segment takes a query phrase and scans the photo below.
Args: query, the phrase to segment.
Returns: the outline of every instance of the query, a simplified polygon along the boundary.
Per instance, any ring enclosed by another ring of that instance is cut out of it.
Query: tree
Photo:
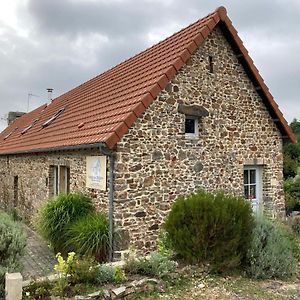
[[[285,196],[285,203],[287,211],[296,210],[300,205],[300,121],[295,119],[291,122],[290,126],[297,138],[297,143],[293,144],[289,142],[285,143],[283,149],[284,157],[284,161],[283,172],[285,180],[284,184]]]
[[[297,143],[295,144],[288,142],[285,143],[283,148],[284,156],[284,178],[287,179],[296,176],[298,167],[300,167],[300,122],[296,119],[295,119],[291,122],[290,126],[297,138]]]

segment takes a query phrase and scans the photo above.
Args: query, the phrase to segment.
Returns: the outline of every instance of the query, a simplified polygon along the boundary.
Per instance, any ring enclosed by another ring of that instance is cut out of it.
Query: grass
[[[272,280],[254,280],[239,276],[235,276],[223,277],[215,275],[209,275],[204,278],[195,277],[191,278],[184,278],[174,285],[167,287],[166,293],[162,294],[156,293],[143,293],[132,299],[143,299],[147,300],[162,299],[181,299],[200,300],[209,299],[232,300],[230,299],[257,300],[266,300],[299,299],[300,282],[287,282]],[[200,287],[200,285],[204,285],[204,287]]]

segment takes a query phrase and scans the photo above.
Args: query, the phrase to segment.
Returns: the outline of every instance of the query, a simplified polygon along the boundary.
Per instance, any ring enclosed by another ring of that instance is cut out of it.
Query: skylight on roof
[[[8,139],[18,128],[19,127],[17,127],[13,129],[9,134],[4,137],[4,140]]]
[[[43,128],[49,126],[54,120],[58,118],[59,115],[65,111],[65,108],[62,108],[60,109],[49,119],[44,123],[42,125]]]
[[[39,120],[40,119],[36,119],[32,122],[34,123],[32,123],[24,129],[21,133],[23,135],[24,134],[36,124]]]

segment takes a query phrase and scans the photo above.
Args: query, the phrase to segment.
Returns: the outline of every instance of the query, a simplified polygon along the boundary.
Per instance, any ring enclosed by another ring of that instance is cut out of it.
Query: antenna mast
[[[41,97],[38,95],[36,95],[30,92],[28,93],[27,104],[27,113],[29,110],[29,105],[31,97]]]

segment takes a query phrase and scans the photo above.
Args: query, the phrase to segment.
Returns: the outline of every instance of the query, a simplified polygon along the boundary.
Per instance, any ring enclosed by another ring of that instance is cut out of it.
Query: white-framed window
[[[251,202],[251,205],[254,212],[258,212],[261,210],[262,204],[262,167],[260,166],[244,166],[244,197]]]
[[[50,167],[50,174],[49,178],[50,186],[49,184],[50,194],[52,196],[56,196],[61,193],[69,193],[70,191],[70,168],[66,166],[56,165]]]
[[[185,116],[185,137],[188,138],[195,138],[199,136],[199,121],[197,117],[189,116]]]

